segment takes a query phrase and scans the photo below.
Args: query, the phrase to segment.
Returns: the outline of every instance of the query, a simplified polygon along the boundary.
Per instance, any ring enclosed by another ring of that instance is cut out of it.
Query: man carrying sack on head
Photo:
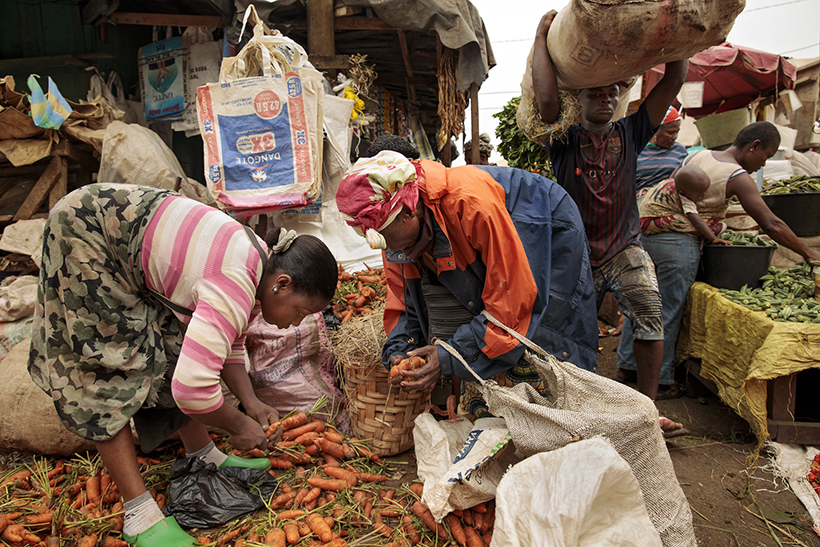
[[[581,122],[570,127],[565,139],[545,143],[559,184],[569,192],[581,212],[589,243],[597,303],[602,303],[605,293],[610,292],[615,296],[623,313],[634,327],[633,351],[637,365],[637,386],[639,391],[654,401],[657,395],[663,352],[663,324],[661,299],[652,260],[641,245],[635,179],[637,157],[665,118],[668,109],[685,80],[689,61],[666,62],[664,76],[652,89],[636,112],[620,120],[612,121],[620,99],[620,84],[585,88],[578,93],[581,110]],[[541,18],[535,38],[532,65],[533,89],[541,118],[546,125],[554,123],[559,119],[560,107],[557,77],[548,48],[547,35],[557,12],[550,11]],[[668,437],[687,433],[681,424],[661,416],[659,424]],[[615,378],[627,382],[632,377],[620,374]]]
[[[536,371],[523,358],[524,346],[500,328],[489,324],[481,312],[486,310],[498,320],[562,359],[594,372],[597,365],[597,322],[593,287],[586,240],[578,209],[562,187],[534,173],[507,167],[464,166],[451,169],[427,160],[415,162],[393,151],[383,151],[371,158],[362,158],[348,171],[337,191],[337,205],[349,224],[366,237],[372,248],[384,249],[388,291],[384,321],[388,336],[381,359],[389,370],[408,356],[421,356],[427,362],[416,371],[403,371],[392,380],[407,390],[431,391],[441,375],[455,375],[467,381],[462,390],[461,409],[477,417],[489,415],[486,404],[472,385],[475,378],[445,350],[432,345],[439,338],[457,350],[479,376],[508,386],[526,381],[543,394],[544,386]]]

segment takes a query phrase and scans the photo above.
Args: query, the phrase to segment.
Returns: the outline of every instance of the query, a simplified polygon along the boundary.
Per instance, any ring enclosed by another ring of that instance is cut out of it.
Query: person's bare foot
[[[619,323],[617,327],[612,331],[611,336],[618,336],[622,334],[624,321],[624,316],[619,311]]]
[[[637,373],[636,371],[619,368],[618,369],[615,375],[614,380],[621,383],[637,382]]]

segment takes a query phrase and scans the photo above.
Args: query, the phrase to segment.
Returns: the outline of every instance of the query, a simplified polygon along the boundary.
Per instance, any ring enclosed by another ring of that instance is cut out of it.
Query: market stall
[[[792,115],[791,98],[787,92],[796,88],[796,66],[782,56],[726,42],[698,53],[690,58],[686,80],[675,104],[681,106],[683,115],[696,120],[702,143],[706,148],[714,148],[731,143],[731,138],[743,127],[754,121],[765,120],[787,126]],[[645,97],[663,75],[663,66],[656,66],[643,74],[641,98]]]
[[[735,410],[748,421],[760,443],[771,437],[776,441],[814,445],[820,442],[820,425],[795,412],[795,405],[808,403],[811,393],[802,393],[804,398],[799,398],[797,382],[802,371],[820,368],[820,325],[809,323],[775,322],[762,312],[756,312],[728,300],[715,288],[704,283],[695,283],[691,288],[677,349],[678,359],[699,359],[692,371],[714,384],[722,401]]]

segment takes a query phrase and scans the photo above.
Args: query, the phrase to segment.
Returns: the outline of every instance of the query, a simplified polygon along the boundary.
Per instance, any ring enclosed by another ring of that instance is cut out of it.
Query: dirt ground
[[[748,424],[710,392],[698,383],[689,390],[698,397],[685,396],[656,403],[661,414],[684,424],[692,435],[669,439],[667,446],[680,483],[692,509],[696,534],[700,547],[744,547],[796,545],[820,546],[820,538],[812,532],[810,519],[802,503],[782,481],[775,482],[766,467],[771,461],[765,455],[760,458],[756,467],[746,470],[746,459],[755,449],[755,438]],[[616,373],[615,354],[620,337],[600,337],[599,373],[611,378]],[[753,512],[767,517],[768,524]]]

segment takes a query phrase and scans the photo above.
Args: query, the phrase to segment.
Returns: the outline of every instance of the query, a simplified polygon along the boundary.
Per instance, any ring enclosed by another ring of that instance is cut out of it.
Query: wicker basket
[[[393,455],[407,450],[413,446],[414,419],[430,405],[430,393],[413,392],[408,393],[390,384],[388,374],[378,357],[352,359],[347,357],[340,363],[343,370],[344,390],[349,404],[348,408],[353,432],[361,439],[372,439],[370,447],[381,456]]]

